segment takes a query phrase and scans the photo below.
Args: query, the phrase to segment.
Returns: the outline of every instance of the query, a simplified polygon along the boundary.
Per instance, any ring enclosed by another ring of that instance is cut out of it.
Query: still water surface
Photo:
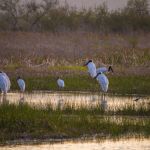
[[[35,145],[24,145],[10,146],[0,147],[0,150],[150,150],[150,140],[146,139],[136,140],[138,139],[127,139],[129,140],[121,139],[123,140],[115,141],[111,140],[99,141],[100,142],[95,141],[89,142],[68,142],[52,144],[46,143],[47,144]]]
[[[58,105],[65,106],[66,104],[69,105],[76,107],[83,106],[90,107],[99,105],[107,109],[111,109],[115,110],[116,109],[125,107],[131,105],[131,106],[135,105],[136,107],[141,106],[150,107],[150,97],[146,96],[147,97],[128,96],[122,96],[106,95],[105,99],[101,97],[101,95],[100,93],[72,92],[49,92],[37,91],[39,92],[27,93],[23,94],[25,95],[20,95],[20,93],[9,93],[5,99],[4,100],[2,95],[0,96],[0,100],[1,102],[6,101],[9,103],[14,103],[18,104],[20,102],[26,102],[31,105],[41,106],[45,106],[49,104],[53,106],[54,108],[58,106]],[[139,99],[136,103],[135,99],[136,99],[139,98]]]

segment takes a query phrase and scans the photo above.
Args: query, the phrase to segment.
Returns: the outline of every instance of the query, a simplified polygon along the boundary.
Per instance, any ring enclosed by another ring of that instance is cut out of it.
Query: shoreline
[[[26,145],[33,145],[37,144],[35,145],[48,144],[46,143],[50,144],[54,144],[70,142],[76,142],[74,143],[82,142],[80,143],[85,142],[102,142],[107,140],[112,141],[119,141],[123,139],[124,140],[136,139],[137,140],[144,140],[142,139],[150,140],[150,136],[148,137],[140,135],[141,136],[137,135],[133,136],[134,135],[130,136],[128,135],[117,137],[116,138],[105,135],[96,134],[94,135],[88,135],[76,138],[71,137],[65,138],[67,137],[61,137],[61,136],[56,138],[56,137],[37,138],[18,139],[13,140],[9,141],[6,141],[2,143],[0,143],[0,147],[11,146],[16,145],[14,146],[19,145],[17,146]]]
[[[29,94],[40,93],[45,94],[43,93],[48,94],[61,93],[61,94],[65,93],[72,94],[101,94],[103,93],[99,90],[100,91],[94,91],[86,90],[82,91],[76,90],[72,91],[68,90],[35,90],[31,91],[25,91],[25,94]],[[116,96],[120,97],[118,96],[125,97],[129,97],[127,96],[132,97],[140,96],[140,98],[145,98],[150,97],[150,94],[137,94],[139,93],[128,94],[124,93],[126,94],[116,93],[111,93],[107,92],[106,95],[109,96]],[[12,90],[8,92],[8,94],[12,94],[19,93],[19,90]]]

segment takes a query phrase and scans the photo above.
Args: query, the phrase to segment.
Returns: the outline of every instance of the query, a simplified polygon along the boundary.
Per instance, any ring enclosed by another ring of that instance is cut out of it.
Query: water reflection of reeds
[[[68,112],[72,113],[83,111],[90,113],[97,115],[95,114],[116,115],[135,115],[150,116],[150,98],[148,97],[140,97],[139,101],[135,102],[136,96],[119,96],[107,95],[105,100],[101,99],[101,95],[97,93],[85,93],[75,92],[77,93],[69,92],[50,92],[52,93],[44,92],[36,92],[32,93],[26,93],[23,98],[20,98],[20,95],[17,93],[11,93],[7,95],[7,99],[6,96],[4,100],[2,96],[1,97],[1,102],[4,103],[7,101],[7,103],[13,103],[17,104],[22,103],[27,103],[30,105],[38,107],[42,107],[46,108],[48,107],[55,110],[59,109],[66,113]]]

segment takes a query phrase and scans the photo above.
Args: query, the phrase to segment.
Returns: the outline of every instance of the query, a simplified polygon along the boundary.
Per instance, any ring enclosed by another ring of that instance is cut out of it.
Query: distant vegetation
[[[105,65],[111,65],[115,66],[115,70],[120,74],[146,74],[150,71],[148,69],[150,57],[150,51],[149,49],[150,45],[149,41],[150,37],[149,30],[150,32],[150,18],[149,5],[147,0],[129,0],[126,7],[122,9],[109,12],[105,3],[92,10],[78,10],[71,8],[66,4],[65,6],[60,6],[58,0],[43,0],[40,2],[33,0],[21,2],[23,0],[0,0],[0,48],[0,66],[2,70],[13,72],[17,70],[19,72],[40,72],[44,72],[44,74],[51,72],[84,72],[85,68],[81,67],[86,60],[87,59],[92,58],[98,67]]]
[[[75,31],[79,30],[86,31],[97,31],[106,33],[111,32],[119,32],[142,31],[146,31],[144,32],[150,31],[150,16],[148,0],[129,0],[126,7],[122,9],[110,12],[109,12],[107,7],[105,3],[99,6],[92,10],[91,9],[87,10],[83,9],[84,10],[78,10],[71,8],[66,4],[64,7],[60,6],[58,0],[44,0],[40,2],[36,2],[35,0],[31,0],[27,2],[22,3],[21,0],[0,0],[0,30],[3,31],[51,31],[55,32],[70,31]]]
[[[33,0],[21,2],[23,0],[0,0],[0,69],[6,72],[11,78],[12,83],[16,83],[16,76],[21,76],[26,80],[31,82],[27,84],[27,90],[37,89],[36,90],[57,89],[56,85],[54,85],[56,76],[60,76],[66,80],[67,84],[66,90],[98,90],[99,88],[94,81],[89,82],[86,69],[83,65],[87,59],[92,58],[97,67],[113,65],[114,71],[114,77],[110,76],[110,92],[115,93],[132,93],[149,94],[150,80],[149,76],[150,72],[149,68],[150,62],[150,15],[148,1],[146,0],[129,0],[126,7],[122,9],[110,12],[105,4],[98,6],[94,9],[84,10],[76,10],[75,8],[71,8],[66,4],[64,7],[59,5],[59,1],[55,0],[43,0],[40,2]],[[16,84],[12,84],[12,89],[17,89]],[[51,87],[49,87],[49,81],[51,81]]]

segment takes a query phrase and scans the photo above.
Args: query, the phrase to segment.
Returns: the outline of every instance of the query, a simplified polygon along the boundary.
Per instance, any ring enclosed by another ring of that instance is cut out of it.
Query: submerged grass
[[[54,110],[49,106],[45,108],[39,107],[32,107],[26,104],[19,105],[9,104],[2,104],[0,107],[0,144],[8,140],[21,139],[19,138],[27,139],[31,139],[35,138],[39,139],[48,138],[78,138],[87,135],[92,136],[90,135],[98,134],[103,137],[109,136],[114,137],[129,134],[136,134],[143,135],[149,138],[150,134],[150,119],[141,120],[141,119],[135,121],[132,119],[122,118],[121,120],[116,117],[113,120],[111,117],[103,116],[97,116],[98,112],[104,112],[101,110],[97,110],[97,112],[94,110],[80,109],[76,109],[78,110],[68,108],[61,110],[58,108]]]
[[[109,81],[110,81],[108,93],[128,94],[150,94],[150,77],[148,76],[110,76],[109,74]],[[65,82],[66,87],[62,90],[69,91],[100,91],[100,88],[98,82],[95,80],[86,75],[68,75],[70,76],[65,75],[63,78]],[[24,78],[26,82],[26,89],[27,91],[38,90],[59,90],[57,86],[56,79],[56,77],[52,76],[48,76],[44,77],[28,77]],[[12,88],[13,90],[17,90],[18,88],[16,81],[16,79],[12,79]]]

